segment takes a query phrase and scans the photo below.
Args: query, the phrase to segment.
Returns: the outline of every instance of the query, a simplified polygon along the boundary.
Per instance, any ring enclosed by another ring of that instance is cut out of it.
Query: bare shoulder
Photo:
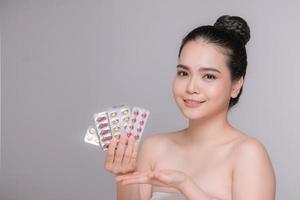
[[[244,134],[243,135],[243,136],[238,139],[235,143],[233,149],[233,156],[237,157],[243,157],[245,156],[250,157],[255,156],[259,156],[267,158],[269,157],[268,154],[267,150],[265,146],[261,141],[256,138],[255,137]]]
[[[236,142],[232,151],[233,159],[233,199],[262,199],[275,200],[276,180],[274,171],[271,160],[269,156],[266,148],[264,144],[256,138],[251,136],[246,136]]]

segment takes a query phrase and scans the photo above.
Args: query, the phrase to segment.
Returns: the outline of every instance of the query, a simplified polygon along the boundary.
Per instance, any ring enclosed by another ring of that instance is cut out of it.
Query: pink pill
[[[129,132],[130,133],[127,133],[128,138],[129,137],[133,134]]]
[[[134,124],[136,122],[136,118],[133,118],[132,121]]]
[[[107,119],[105,118],[107,117],[102,116],[104,117],[101,117],[97,118],[97,121],[100,122]]]
[[[135,135],[134,137],[136,141],[137,140],[139,139],[139,135]]]
[[[110,137],[106,137],[101,140],[105,142],[106,141],[108,141],[112,139],[112,136],[108,136]]]
[[[108,124],[108,123],[101,123],[99,126],[99,128],[103,128],[109,125]]]
[[[131,125],[128,127],[132,130],[134,127],[135,126]]]
[[[140,132],[142,131],[142,128],[139,127],[138,129],[137,127],[137,131]]]
[[[138,116],[137,115],[140,113],[138,111],[134,111],[134,115]]]
[[[144,118],[148,117],[147,116],[147,113],[143,113],[141,116]]]
[[[144,126],[144,121],[143,120],[138,123],[142,126],[143,124]]]
[[[102,135],[106,134],[110,132],[109,130],[101,130],[100,134]]]

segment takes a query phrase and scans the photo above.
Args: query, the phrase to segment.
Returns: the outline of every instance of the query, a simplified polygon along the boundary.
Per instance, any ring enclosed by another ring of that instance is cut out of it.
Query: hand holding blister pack
[[[95,113],[93,117],[95,123],[95,127],[89,126],[84,138],[84,142],[91,144],[101,147],[103,151],[106,151],[114,136],[119,141],[121,134],[127,134],[128,137],[133,136],[138,143],[141,140],[142,134],[145,128],[146,123],[150,113],[149,111],[143,108],[135,106],[132,110],[127,106],[123,105],[118,106],[114,106],[109,108],[104,111],[99,113]]]

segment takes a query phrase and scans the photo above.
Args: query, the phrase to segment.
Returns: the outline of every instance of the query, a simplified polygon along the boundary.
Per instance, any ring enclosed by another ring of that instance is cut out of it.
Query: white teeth
[[[191,100],[184,99],[185,103],[187,101],[195,101],[199,103],[204,103],[206,101],[203,101]]]

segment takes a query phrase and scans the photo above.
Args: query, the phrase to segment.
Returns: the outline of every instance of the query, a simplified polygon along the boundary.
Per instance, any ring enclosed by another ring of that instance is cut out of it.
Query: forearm
[[[123,185],[119,183],[117,183],[117,200],[139,200],[139,197],[138,184]]]
[[[192,179],[188,178],[180,187],[180,190],[183,194],[189,200],[221,200],[209,195],[206,193],[199,187],[197,185]]]

